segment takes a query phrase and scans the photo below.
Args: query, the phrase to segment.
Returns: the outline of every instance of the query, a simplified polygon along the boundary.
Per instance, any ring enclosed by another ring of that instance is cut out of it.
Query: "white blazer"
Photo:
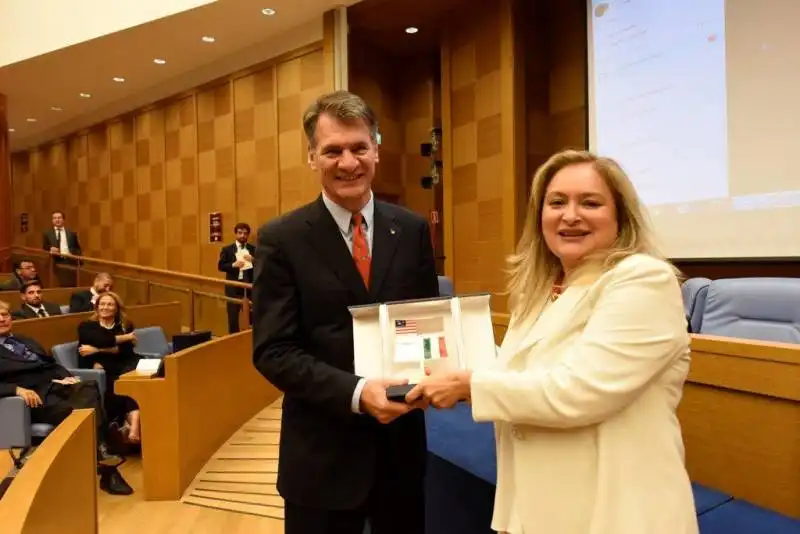
[[[689,342],[679,283],[668,263],[639,253],[625,259],[611,270],[587,273],[571,284],[554,303],[543,297],[542,311],[526,321],[511,320],[494,368],[473,373],[471,390],[473,418],[477,421],[496,421],[498,478],[492,529],[513,534],[697,534],[698,528],[691,486],[684,464],[684,448],[676,411],[690,364]]]

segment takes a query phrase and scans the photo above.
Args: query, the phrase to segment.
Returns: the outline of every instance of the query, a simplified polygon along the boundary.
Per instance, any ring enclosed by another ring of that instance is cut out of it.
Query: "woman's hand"
[[[115,336],[115,341],[117,344],[129,342],[136,344],[137,340],[135,332],[131,332],[129,333]]]
[[[89,345],[80,345],[78,349],[79,355],[83,357],[89,356],[97,353],[100,351],[96,347]]]
[[[470,399],[471,371],[457,371],[429,375],[420,381],[406,396],[406,401],[411,403],[423,398],[428,399],[435,408],[452,408],[457,402]]]
[[[93,365],[93,369],[100,370],[104,370],[104,368],[100,363],[96,362]]]

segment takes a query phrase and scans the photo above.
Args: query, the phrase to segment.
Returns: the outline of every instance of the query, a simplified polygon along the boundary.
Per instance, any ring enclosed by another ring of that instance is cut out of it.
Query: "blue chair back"
[[[690,328],[690,332],[700,332],[707,294],[708,288],[712,281],[707,278],[697,277],[686,280],[682,286],[682,292],[685,312]]]
[[[71,342],[52,346],[52,354],[55,360],[63,367],[67,369],[75,369],[79,368],[78,359],[78,341]]]
[[[777,342],[800,343],[800,278],[738,278],[715,280],[709,285],[701,328],[703,334]]]
[[[450,297],[454,296],[454,288],[452,280],[448,277],[444,276],[438,276],[439,295],[443,297]]]
[[[135,331],[137,341],[136,352],[147,357],[154,358],[159,358],[163,357],[171,352],[167,339],[161,327],[156,326],[137,328]]]

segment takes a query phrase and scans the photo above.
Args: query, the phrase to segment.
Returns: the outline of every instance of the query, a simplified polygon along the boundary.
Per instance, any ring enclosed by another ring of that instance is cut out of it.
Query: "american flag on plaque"
[[[406,335],[408,334],[421,335],[443,334],[444,330],[444,321],[442,317],[432,317],[428,318],[395,320],[395,333],[398,335]]]

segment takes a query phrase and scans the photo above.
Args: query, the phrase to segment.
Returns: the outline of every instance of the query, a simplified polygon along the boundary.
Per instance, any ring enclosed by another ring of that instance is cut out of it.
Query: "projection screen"
[[[664,252],[671,258],[800,258],[800,13],[800,0],[589,0],[588,4],[589,140],[591,150],[617,159],[629,174],[647,207]]]

